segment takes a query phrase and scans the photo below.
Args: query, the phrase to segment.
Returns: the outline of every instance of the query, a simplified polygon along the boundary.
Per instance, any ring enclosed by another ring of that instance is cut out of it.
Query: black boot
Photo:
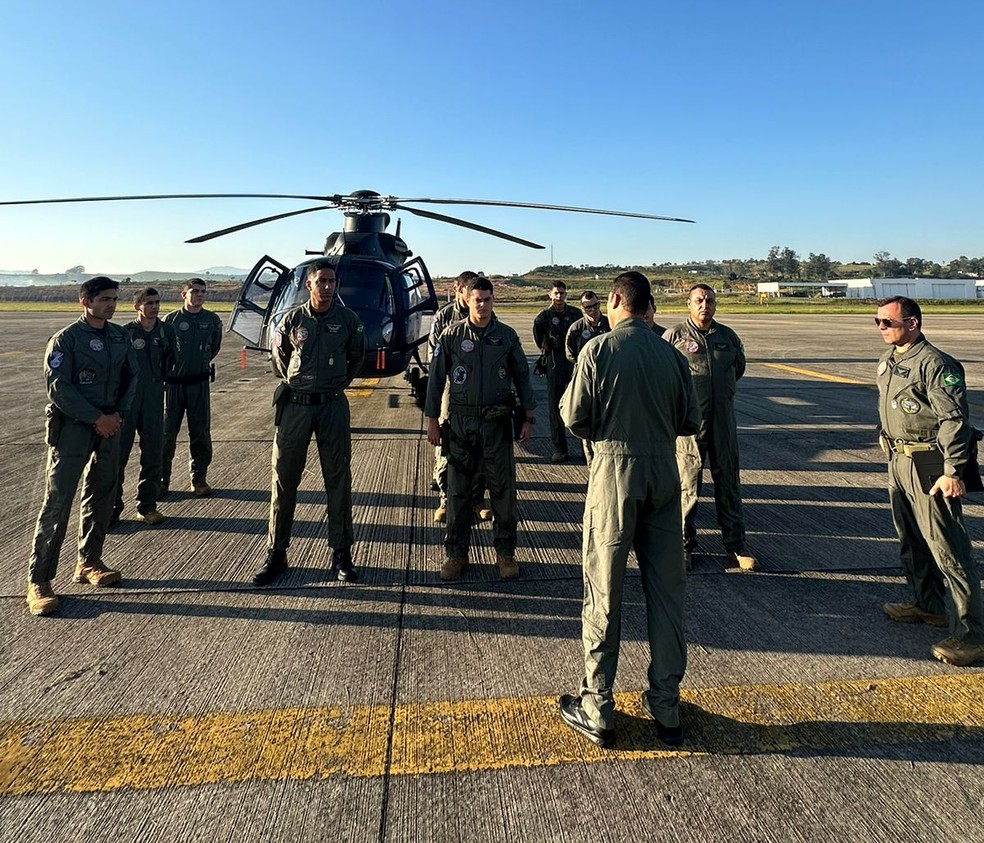
[[[332,561],[332,568],[338,568],[338,580],[345,582],[356,582],[358,578],[358,573],[352,562],[351,552],[350,548],[337,548],[333,550]]]
[[[286,551],[282,550],[271,550],[268,551],[267,557],[263,565],[255,573],[252,580],[253,585],[258,586],[264,586],[273,583],[288,568]]]

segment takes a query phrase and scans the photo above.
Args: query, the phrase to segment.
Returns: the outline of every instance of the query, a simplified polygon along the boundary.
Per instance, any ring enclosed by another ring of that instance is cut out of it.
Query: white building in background
[[[857,299],[881,299],[898,295],[918,300],[931,299],[946,299],[950,300],[984,298],[984,280],[970,279],[947,279],[901,277],[897,278],[866,278],[835,280],[824,282],[785,282],[771,281],[758,283],[757,289],[760,294],[779,296],[782,289],[797,289],[808,288],[823,297],[843,297]]]

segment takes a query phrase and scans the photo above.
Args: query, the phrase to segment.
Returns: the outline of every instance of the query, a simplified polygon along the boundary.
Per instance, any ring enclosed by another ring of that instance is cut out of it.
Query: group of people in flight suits
[[[746,571],[759,565],[746,543],[740,491],[735,389],[746,368],[743,344],[735,332],[715,320],[716,294],[707,284],[689,290],[687,319],[665,330],[654,322],[654,300],[648,279],[630,271],[613,280],[605,316],[595,292],[582,293],[580,311],[567,304],[565,284],[553,284],[549,304],[533,321],[534,340],[541,353],[534,370],[546,377],[553,463],[569,460],[568,431],[583,441],[589,475],[584,516],[582,638],[585,672],[578,694],[559,698],[560,715],[568,725],[600,746],[614,745],[614,695],[625,566],[631,549],[638,559],[646,602],[651,662],[641,704],[667,745],[680,744],[679,687],[686,665],[683,617],[686,573],[697,547],[694,517],[705,463],[711,467],[717,520],[730,561]],[[195,495],[209,495],[206,473],[212,457],[208,385],[221,341],[221,322],[204,308],[205,282],[193,278],[182,293],[184,307],[159,320],[160,297],[152,288],[139,292],[133,305],[139,317],[123,328],[111,323],[118,297],[118,283],[100,275],[81,285],[82,318],[51,337],[45,355],[48,460],[45,492],[29,563],[27,605],[33,615],[49,615],[59,610],[52,584],[73,498],[82,479],[82,506],[75,581],[106,587],[122,577],[101,559],[107,529],[123,509],[123,469],[136,435],[141,437],[141,468],[136,490],[138,519],[152,525],[163,522],[156,503],[168,492],[176,433],[187,413],[191,443],[190,479]],[[933,657],[958,666],[984,660],[984,624],[980,584],[961,510],[961,498],[980,483],[962,365],[924,339],[920,306],[909,298],[880,301],[876,323],[888,348],[877,369],[883,447],[889,460],[889,494],[912,599],[882,607],[892,621],[949,627],[949,636],[932,647]],[[502,579],[519,577],[514,442],[528,442],[535,422],[530,368],[517,333],[495,317],[493,284],[469,271],[455,279],[454,300],[435,315],[425,406],[428,441],[437,448],[433,485],[441,496],[434,520],[446,523],[442,580],[455,581],[468,566],[472,522],[491,519],[497,566]],[[285,571],[297,493],[312,436],[317,441],[328,501],[328,539],[340,580],[354,582],[350,419],[344,391],[361,370],[366,345],[362,324],[336,297],[334,267],[328,258],[307,268],[309,302],[289,312],[276,327],[271,360],[281,383],[274,397],[276,427],[267,558],[252,580],[258,587],[272,583]],[[927,455],[936,461],[925,488]]]

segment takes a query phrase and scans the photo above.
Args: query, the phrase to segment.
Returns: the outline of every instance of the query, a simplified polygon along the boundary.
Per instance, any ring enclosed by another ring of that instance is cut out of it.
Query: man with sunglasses
[[[975,430],[970,426],[964,371],[960,363],[928,342],[921,331],[921,310],[917,302],[897,295],[879,302],[875,323],[889,349],[881,358],[877,370],[882,447],[888,457],[889,495],[896,530],[901,544],[901,563],[914,597],[911,602],[885,603],[882,610],[892,621],[949,627],[949,637],[931,647],[932,656],[950,665],[967,666],[984,659],[984,622],[980,583],[962,514],[961,499],[967,492],[963,477],[968,467],[977,472],[974,450]],[[926,494],[916,468],[925,455],[939,450],[942,456],[942,471]]]
[[[595,292],[587,289],[580,297],[580,305],[583,316],[571,324],[566,336],[565,347],[567,359],[571,364],[575,363],[582,348],[589,340],[610,330],[610,326],[607,316],[602,313],[600,300]]]

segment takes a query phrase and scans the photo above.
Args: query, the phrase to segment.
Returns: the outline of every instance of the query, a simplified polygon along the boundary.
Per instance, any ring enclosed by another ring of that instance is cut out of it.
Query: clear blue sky
[[[772,244],[846,260],[870,260],[878,250],[939,260],[984,254],[984,101],[984,3],[942,1],[624,2],[605,12],[598,2],[301,2],[172,2],[164,4],[5,0],[0,51],[0,199],[144,193],[228,192],[343,193],[364,188],[399,196],[466,197],[588,206],[693,218],[697,226],[544,212],[451,207],[436,209],[552,246],[556,263],[617,264],[763,256]],[[107,273],[230,265],[247,267],[265,253],[291,264],[341,226],[341,215],[328,211],[269,224],[194,247],[184,239],[241,221],[304,207],[286,200],[210,200],[0,209],[0,268],[57,272],[76,264]],[[465,269],[519,273],[550,261],[550,252],[537,252],[461,229],[405,215],[402,235],[437,275]]]

